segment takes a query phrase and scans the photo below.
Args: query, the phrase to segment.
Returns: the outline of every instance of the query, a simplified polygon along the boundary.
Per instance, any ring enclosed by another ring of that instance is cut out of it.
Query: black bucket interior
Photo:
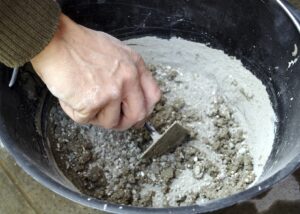
[[[238,1],[232,0],[159,0],[155,1],[139,0],[96,0],[82,1],[66,0],[61,2],[64,13],[79,23],[90,28],[107,32],[122,40],[150,35],[168,39],[174,36],[197,42],[208,43],[214,48],[223,50],[228,54],[236,57],[265,84],[278,119],[276,137],[273,150],[261,176],[254,187],[225,199],[215,200],[203,206],[195,206],[178,209],[172,209],[172,211],[194,211],[203,212],[228,206],[253,196],[264,190],[292,172],[300,164],[300,111],[300,61],[295,60],[300,56],[291,56],[296,46],[300,48],[300,35],[295,25],[276,1],[268,0],[242,0]],[[44,85],[31,69],[29,64],[22,68],[18,79],[13,88],[9,88],[8,84],[11,74],[11,70],[1,65],[0,80],[0,135],[5,145],[25,170],[42,183],[55,191],[83,204],[96,208],[102,209],[103,202],[97,200],[91,201],[84,200],[86,196],[80,195],[58,170],[49,151],[50,150],[42,135],[44,129],[42,119],[47,116],[43,110],[47,106],[44,102],[49,94]],[[122,211],[138,211],[134,208],[124,207]],[[112,211],[118,207],[112,205]],[[144,212],[151,211],[147,209],[143,209]]]

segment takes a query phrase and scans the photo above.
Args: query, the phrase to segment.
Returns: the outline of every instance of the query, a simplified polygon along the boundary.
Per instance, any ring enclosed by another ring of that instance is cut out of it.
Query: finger
[[[137,123],[141,121],[146,117],[147,113],[145,105],[145,100],[143,92],[138,81],[128,89],[125,91],[129,90],[129,94],[127,96],[122,102],[122,116],[119,125],[115,127],[116,129],[121,130],[125,130],[130,128]]]
[[[146,118],[141,121],[137,122],[134,126],[134,128],[139,129],[143,127],[147,119]]]
[[[93,116],[92,114],[85,114],[78,112],[73,109],[67,104],[61,100],[59,100],[61,106],[64,112],[73,120],[78,123],[88,123],[89,121]]]
[[[153,77],[151,72],[147,69],[144,62],[142,58],[141,57],[137,64],[139,75],[140,73],[140,81],[141,87],[143,91],[145,98],[145,103],[147,111],[147,115],[150,115],[152,112],[154,108],[156,103],[160,100],[161,96],[161,92],[158,85],[156,81]]]
[[[94,118],[89,122],[94,125],[100,126],[107,129],[111,129],[115,127],[119,124],[121,116],[121,103],[120,99],[118,99],[112,101],[96,114],[95,118]]]

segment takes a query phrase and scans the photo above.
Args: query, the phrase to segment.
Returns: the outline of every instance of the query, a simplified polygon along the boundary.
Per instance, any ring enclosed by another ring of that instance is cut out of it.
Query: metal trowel
[[[159,134],[156,130],[151,124],[147,122],[144,126],[146,130],[150,133],[153,143],[144,151],[140,157],[140,160],[152,158],[160,156],[171,151],[183,143],[188,136],[189,135],[189,131],[183,127],[177,122],[174,122],[163,134]]]

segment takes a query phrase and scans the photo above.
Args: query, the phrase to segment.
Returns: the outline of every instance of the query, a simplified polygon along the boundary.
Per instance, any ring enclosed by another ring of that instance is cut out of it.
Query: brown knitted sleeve
[[[57,28],[59,19],[60,11],[59,5],[54,0],[0,0],[0,62],[10,67],[15,67],[20,66],[31,60],[36,55],[43,50],[43,49],[51,40]]]

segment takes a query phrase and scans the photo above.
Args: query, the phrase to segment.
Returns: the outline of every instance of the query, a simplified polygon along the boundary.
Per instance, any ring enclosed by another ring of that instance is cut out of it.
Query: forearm
[[[60,11],[59,5],[52,0],[0,0],[0,62],[10,67],[15,67],[20,66],[29,61],[44,49],[51,40],[58,26]]]

